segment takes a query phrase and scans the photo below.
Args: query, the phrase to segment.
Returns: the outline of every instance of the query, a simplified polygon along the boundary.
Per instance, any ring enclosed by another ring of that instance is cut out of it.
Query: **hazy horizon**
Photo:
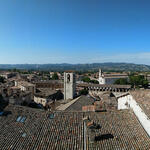
[[[140,63],[142,64],[138,63],[126,62],[103,62],[97,63],[99,62],[91,63],[71,63],[63,62],[61,63],[18,63],[14,64],[16,63],[12,64],[14,63],[7,64],[3,63],[4,64],[1,63],[0,65],[49,65],[47,64],[52,65],[60,65],[64,64],[73,65],[78,65],[82,64],[80,65],[89,64],[110,64],[108,63],[117,64],[122,64],[120,63],[125,64],[129,64],[142,65],[146,65],[148,64],[144,64]],[[148,66],[150,66],[149,64]]]

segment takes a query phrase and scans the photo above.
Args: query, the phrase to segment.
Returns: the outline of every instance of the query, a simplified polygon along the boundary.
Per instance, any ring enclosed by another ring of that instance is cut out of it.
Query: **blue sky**
[[[0,0],[0,64],[5,64],[36,63],[40,64],[47,63],[83,63],[106,62],[131,62],[141,64],[150,64],[150,0]]]

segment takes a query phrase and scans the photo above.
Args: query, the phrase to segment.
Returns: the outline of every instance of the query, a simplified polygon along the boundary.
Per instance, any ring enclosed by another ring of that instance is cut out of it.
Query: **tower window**
[[[68,74],[67,77],[67,82],[70,82],[70,74]]]

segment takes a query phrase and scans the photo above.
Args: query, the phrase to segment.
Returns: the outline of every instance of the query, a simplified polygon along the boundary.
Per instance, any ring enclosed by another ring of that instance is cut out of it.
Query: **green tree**
[[[133,88],[137,88],[141,87],[146,88],[148,87],[148,81],[149,80],[145,79],[146,78],[142,75],[131,74],[129,77],[129,81],[126,79],[119,79],[115,81],[115,84],[126,85],[126,84],[130,84],[132,87]]]
[[[92,80],[88,77],[85,77],[81,80],[84,82],[96,84],[98,84],[100,83],[96,80]]]
[[[81,80],[84,82],[90,83],[89,82],[91,81],[89,77],[85,77]]]
[[[4,83],[5,82],[5,78],[0,76],[0,83]]]
[[[81,95],[87,95],[88,94],[88,90],[87,89],[83,89],[78,93]]]
[[[96,80],[90,80],[91,83],[95,84],[99,84],[100,83]]]
[[[52,80],[58,80],[59,78],[56,72],[55,72],[52,77]]]
[[[149,84],[147,79],[144,79],[142,85],[144,88],[148,88],[148,84]]]
[[[148,86],[148,80],[146,79],[145,78],[143,75],[132,75],[130,76],[129,77],[129,83],[133,86],[131,87],[137,88],[142,87],[147,88]]]
[[[125,78],[119,78],[121,79],[117,79],[114,84],[124,85],[128,84],[128,80]]]

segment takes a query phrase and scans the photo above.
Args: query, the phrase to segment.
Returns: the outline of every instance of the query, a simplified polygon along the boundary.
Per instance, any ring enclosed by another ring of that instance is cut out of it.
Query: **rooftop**
[[[82,107],[88,105],[92,105],[94,103],[94,99],[88,96],[83,96],[85,95],[82,96],[76,101],[65,110],[66,111],[82,111]]]
[[[116,149],[149,149],[150,145],[150,139],[149,137],[144,130],[142,126],[141,126],[133,112],[128,110],[123,110],[125,111],[113,111],[108,113],[108,112],[93,113],[89,113],[90,119],[92,119],[98,126],[99,124],[101,128],[100,129],[92,130],[89,128],[87,128],[88,140],[88,149],[101,149],[99,150],[107,149],[111,149],[109,150]],[[92,138],[92,134],[94,134],[94,139],[95,141],[93,143]]]
[[[64,83],[60,80],[48,80],[46,81],[40,81],[34,82],[35,84],[44,83]]]
[[[29,82],[23,81],[19,81],[19,84],[26,87],[34,86],[35,85]]]
[[[77,84],[77,86],[82,87],[99,87],[108,88],[106,87],[115,88],[125,88],[130,89],[131,87],[131,85],[122,85],[108,84],[92,84],[82,83],[84,84],[80,83],[82,84]]]
[[[47,97],[56,93],[57,93],[57,90],[51,90],[48,88],[38,88],[39,92],[34,94],[36,95],[34,96],[44,97],[42,98],[47,98]]]
[[[86,113],[80,112],[62,112],[57,111],[53,112],[47,112],[40,110],[33,109],[25,107],[17,106],[12,106],[10,105],[4,110],[10,113],[6,116],[0,116],[0,147],[4,149],[13,149],[17,150],[24,149],[49,149],[53,150],[58,149],[73,149],[82,150],[85,145],[90,149],[145,149],[149,149],[150,145],[150,139],[138,121],[133,112],[128,110],[124,111],[98,112],[100,113],[90,112]],[[89,127],[87,123],[84,127],[83,118],[87,117],[88,115],[89,119],[100,126],[100,128],[94,129]],[[92,138],[94,134],[94,142]],[[87,137],[85,141],[83,137]]]
[[[128,77],[128,74],[124,74],[116,73],[111,73],[109,74],[104,74],[104,77]]]
[[[150,120],[150,90],[148,89],[146,90],[138,90],[132,91],[130,92],[133,97],[140,106]]]
[[[38,111],[34,109],[30,109],[21,107],[16,107],[10,106],[5,110],[11,111],[11,114],[6,117],[2,116],[1,118],[0,116],[0,147],[7,150],[8,149],[13,149],[17,150],[24,149],[24,150],[31,149],[49,149],[53,150],[58,149],[75,149],[79,150],[82,149],[83,145],[83,134],[82,129],[83,131],[82,122],[82,114],[77,113],[55,112],[50,112]],[[23,123],[21,122],[17,122],[17,120],[20,115],[21,119],[22,117],[26,117],[25,121]]]

